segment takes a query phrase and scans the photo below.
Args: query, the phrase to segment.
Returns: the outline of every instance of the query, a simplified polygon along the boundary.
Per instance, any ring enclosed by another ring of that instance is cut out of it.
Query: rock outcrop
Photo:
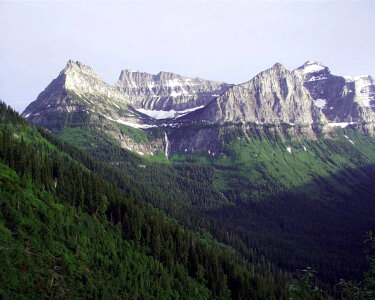
[[[369,76],[345,77],[332,75],[327,67],[317,62],[309,61],[291,72],[278,63],[247,82],[235,85],[195,78],[190,78],[176,74],[164,72],[154,75],[137,71],[123,70],[115,86],[107,84],[89,67],[79,62],[69,61],[66,67],[58,76],[26,109],[23,114],[31,123],[43,126],[58,133],[65,127],[85,127],[118,142],[122,147],[142,153],[154,153],[158,150],[163,150],[168,156],[177,151],[196,151],[207,150],[219,152],[224,128],[222,124],[233,124],[232,130],[247,132],[255,126],[257,130],[270,124],[281,134],[287,131],[288,135],[303,138],[314,138],[317,133],[327,132],[337,126],[344,127],[351,125],[373,135],[375,118],[375,87],[373,78]],[[126,126],[142,129],[158,127],[159,136],[151,142],[145,138],[135,142]],[[209,123],[202,127],[195,124]]]
[[[212,81],[199,78],[191,78],[168,72],[161,72],[156,75],[137,71],[123,70],[116,85],[124,94],[128,95],[131,100],[132,105],[136,108],[142,108],[148,110],[162,110],[166,111],[173,110],[184,110],[207,105],[214,98],[220,95],[232,85],[220,82]]]
[[[277,63],[271,68],[259,74],[249,81],[245,83],[234,86],[217,98],[204,108],[191,114],[186,116],[186,118],[191,118],[196,121],[200,120],[204,122],[217,123],[234,122],[232,123],[249,122],[261,124],[278,124],[282,123],[310,125],[318,122],[325,122],[325,117],[317,107],[313,105],[313,99],[309,92],[304,86],[304,82],[292,72],[288,71],[281,64]]]
[[[350,77],[336,76],[331,74],[329,68],[318,62],[308,61],[302,66],[293,71],[304,81],[304,85],[309,91],[314,100],[313,102],[315,106],[321,109],[329,122],[375,122],[375,86],[373,78],[367,75],[363,76]]]

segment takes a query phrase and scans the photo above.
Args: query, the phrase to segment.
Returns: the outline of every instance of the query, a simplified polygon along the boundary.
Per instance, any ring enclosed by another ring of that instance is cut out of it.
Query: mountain
[[[151,204],[150,200],[173,205],[186,213],[181,198],[168,199],[168,190],[158,191],[158,187],[151,184],[144,184],[111,165],[100,162],[79,149],[52,135],[42,128],[32,127],[12,109],[0,102],[0,207],[0,234],[1,252],[0,295],[6,299],[74,298],[167,299],[266,299],[270,296],[276,299],[287,299],[287,284],[291,279],[291,275],[270,268],[271,264],[263,258],[254,253],[250,261],[234,249],[223,244],[194,227],[190,229],[182,225]],[[148,173],[159,172],[164,178],[177,183],[181,180],[178,196],[187,196],[191,199],[199,199],[206,191],[197,178],[175,178],[176,174],[165,174],[165,168],[151,164],[133,155],[128,161],[128,170],[135,168],[141,170],[147,168]]]
[[[206,80],[201,78],[191,78],[168,72],[161,72],[156,75],[130,70],[122,70],[119,79],[115,85],[125,94],[132,98],[132,103],[135,108],[141,108],[146,114],[148,110],[164,111],[177,110],[179,111],[207,105],[212,99],[218,96],[228,89],[231,85],[219,82]]]
[[[237,123],[278,124],[287,123],[298,126],[309,127],[315,132],[329,131],[332,127],[354,125],[374,135],[375,107],[375,88],[374,81],[371,76],[343,77],[332,75],[328,68],[317,62],[308,61],[302,66],[292,71],[286,70],[281,64],[277,63],[271,68],[259,74],[248,82],[234,86],[215,99],[204,108],[185,117],[195,121],[200,121],[214,123],[221,123],[230,122]]]
[[[48,128],[53,128],[59,126],[58,122],[62,119],[59,116],[71,113],[90,113],[91,109],[97,111],[103,114],[109,110],[115,115],[119,114],[115,111],[120,107],[117,105],[129,102],[128,97],[120,92],[114,87],[107,84],[89,67],[81,63],[70,60],[66,66],[44,91],[39,95],[37,99],[28,106],[23,113],[23,116],[27,118],[32,124],[38,124],[43,125]]]
[[[58,76],[25,110],[22,115],[29,120],[31,124],[43,126],[53,132],[63,135],[66,130],[71,137],[73,130],[76,135],[84,135],[86,141],[88,136],[98,138],[103,136],[103,140],[119,143],[122,147],[143,154],[153,155],[159,150],[166,152],[168,142],[163,134],[154,135],[151,140],[133,128],[143,129],[154,128],[160,126],[169,126],[169,122],[202,107],[223,91],[227,89],[232,85],[196,78],[190,78],[171,73],[161,72],[157,75],[123,70],[118,81],[114,86],[105,83],[89,66],[70,60]],[[160,110],[150,110],[150,108],[160,108]],[[97,139],[90,142],[97,143]]]
[[[353,119],[338,113],[335,118],[329,116],[314,93],[309,90],[311,75],[325,77],[326,67],[308,63],[300,70],[288,71],[280,63],[259,74],[248,82],[230,87],[202,108],[194,104],[185,110],[148,110],[145,115],[136,104],[139,99],[117,86],[115,88],[124,98],[115,103],[121,108],[110,106],[111,98],[99,99],[98,109],[93,97],[89,106],[87,96],[68,90],[67,95],[84,106],[85,110],[68,112],[55,111],[43,113],[59,120],[48,127],[49,123],[39,123],[64,139],[80,147],[108,168],[100,174],[102,179],[123,191],[132,199],[143,202],[146,207],[160,210],[183,227],[196,233],[204,240],[214,238],[226,249],[232,249],[246,260],[252,262],[271,277],[284,286],[289,273],[310,266],[317,270],[321,281],[332,293],[339,278],[360,279],[366,267],[362,254],[364,233],[374,229],[375,197],[373,188],[375,175],[375,140],[370,130],[373,120],[360,112],[359,97],[372,86],[355,91],[357,96],[350,100],[353,110],[348,113]],[[259,278],[252,281],[250,289],[263,291],[256,297],[262,299],[285,298],[285,289],[279,287],[273,295],[267,294],[268,283]],[[239,291],[238,283],[244,281],[234,271],[227,283],[232,292]],[[147,227],[135,232],[133,238],[150,243]],[[169,253],[159,253],[167,265],[171,263]],[[160,240],[168,240],[167,245],[175,245],[167,235],[159,235]],[[97,164],[83,163],[90,170],[96,170]],[[325,85],[323,92],[335,94]],[[116,216],[117,205],[109,210]],[[143,215],[131,210],[131,216]],[[191,274],[199,274],[195,266]],[[251,275],[259,272],[247,269]],[[189,261],[195,257],[189,253]],[[317,89],[320,81],[315,79]],[[342,93],[337,89],[337,97]],[[169,118],[159,118],[160,114]],[[138,151],[139,155],[128,150]]]
[[[336,76],[331,74],[329,68],[318,62],[308,61],[302,66],[293,71],[294,73],[302,79],[306,88],[307,88],[314,100],[314,105],[320,108],[327,119],[329,123],[352,122],[357,122],[374,123],[375,117],[375,83],[372,77],[367,75],[351,77],[345,76]]]
[[[106,83],[88,66],[81,63],[70,60],[58,76],[23,112],[23,116],[33,124],[41,125],[52,130],[58,126],[62,116],[67,113],[96,113],[109,120],[114,120],[124,124],[129,123],[132,127],[147,128],[154,124],[153,119],[177,117],[181,114],[185,114],[208,103],[215,97],[232,85],[196,78],[190,78],[171,73],[161,72],[157,75],[153,75],[145,73],[123,70],[117,83],[113,86]],[[147,124],[142,126],[143,122]]]
[[[259,74],[249,81],[245,83],[234,86],[215,99],[208,105],[195,114],[195,118],[204,122],[217,123],[233,122],[234,123],[245,123],[249,122],[261,124],[274,124],[287,123],[303,125],[310,125],[319,121],[325,121],[324,117],[320,112],[313,104],[313,100],[308,90],[304,87],[303,82],[294,73],[287,70],[281,64],[277,63],[271,68]]]
[[[135,71],[123,70],[116,84],[112,86],[106,83],[89,67],[79,62],[69,61],[66,67],[52,83],[25,110],[22,115],[33,124],[44,126],[56,134],[72,136],[72,129],[76,136],[97,136],[142,154],[154,155],[161,150],[168,156],[177,151],[185,151],[209,150],[217,153],[221,149],[220,134],[213,128],[207,129],[191,130],[193,124],[222,124],[230,122],[248,127],[273,125],[283,135],[283,124],[289,125],[287,131],[292,135],[312,139],[318,135],[332,131],[336,127],[353,126],[371,135],[375,134],[374,127],[375,114],[374,83],[370,76],[360,76],[351,78],[332,75],[328,68],[317,62],[309,61],[291,72],[279,63],[244,83],[233,85],[196,78],[190,78],[167,72],[161,72],[156,75]],[[170,128],[184,127],[189,140],[181,140]],[[147,135],[136,129],[147,129]],[[86,132],[78,132],[84,127]]]

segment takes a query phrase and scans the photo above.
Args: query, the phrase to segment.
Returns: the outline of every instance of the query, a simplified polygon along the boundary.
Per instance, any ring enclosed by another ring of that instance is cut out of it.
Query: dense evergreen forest
[[[312,186],[300,186],[296,192],[286,189],[286,185],[268,184],[262,189],[252,187],[259,192],[248,196],[249,186],[233,189],[218,188],[216,175],[225,165],[202,164],[202,155],[173,163],[151,162],[111,144],[88,153],[62,140],[41,128],[32,127],[10,108],[3,103],[0,108],[0,190],[1,213],[0,218],[0,293],[6,298],[75,297],[94,298],[111,298],[115,296],[131,299],[288,299],[288,286],[294,284],[297,291],[304,279],[296,282],[292,277],[296,270],[311,266],[319,272],[312,283],[323,290],[321,297],[342,297],[343,288],[337,285],[340,279],[362,280],[368,264],[363,254],[365,233],[374,227],[375,199],[373,191],[375,172],[370,160],[366,161],[356,152],[352,153],[358,168],[347,169],[331,176],[315,178],[326,190],[316,195],[327,198],[318,200],[302,192]],[[348,178],[347,189],[338,194],[337,189],[327,190],[333,177],[335,181]],[[347,145],[334,144],[340,150]],[[371,282],[371,275],[365,278]]]
[[[6,298],[71,297],[106,298],[118,295],[123,298],[192,299],[249,299],[278,299],[287,297],[287,286],[292,276],[276,270],[262,257],[254,257],[253,261],[246,260],[232,249],[207,236],[200,235],[185,229],[143,200],[153,195],[145,187],[120,176],[110,168],[96,161],[77,148],[59,140],[44,130],[30,126],[11,109],[1,104],[1,123],[0,150],[1,160],[1,236],[1,294]],[[112,174],[107,182],[100,178]],[[112,181],[122,189],[108,182]]]
[[[350,128],[337,130],[325,136],[319,136],[317,140],[300,141],[288,135],[288,125],[284,126],[284,137],[271,126],[261,129],[256,126],[246,133],[232,124],[224,125],[219,129],[225,133],[220,137],[224,144],[221,155],[213,156],[204,151],[192,153],[175,153],[169,159],[158,157],[161,163],[156,162],[154,157],[145,158],[123,149],[92,124],[78,118],[70,118],[66,128],[56,133],[80,146],[100,161],[108,163],[117,168],[119,177],[134,181],[138,185],[144,185],[143,192],[148,193],[136,197],[152,204],[189,229],[211,235],[219,241],[234,248],[251,262],[256,257],[265,257],[274,268],[295,272],[309,266],[317,270],[319,278],[331,287],[342,278],[361,280],[368,265],[363,254],[364,247],[363,242],[366,232],[375,228],[375,193],[373,189],[375,182],[375,139]],[[201,124],[173,129],[167,136],[187,137],[197,127],[208,127],[217,125]],[[140,136],[152,140],[153,136],[163,135],[165,129],[158,128],[146,131],[131,129]],[[114,178],[110,182],[118,182],[112,173],[102,179]],[[288,145],[293,148],[292,154],[287,151]],[[125,191],[123,183],[117,183]]]

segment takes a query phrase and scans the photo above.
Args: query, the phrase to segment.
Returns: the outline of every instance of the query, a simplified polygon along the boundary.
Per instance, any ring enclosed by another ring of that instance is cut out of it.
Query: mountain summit
[[[207,132],[192,133],[188,141],[179,140],[177,146],[169,140],[166,128],[172,132],[175,127],[187,126],[199,123],[222,125],[227,123],[266,126],[270,124],[277,127],[287,124],[292,127],[293,134],[302,134],[308,138],[314,138],[319,133],[329,132],[336,126],[344,127],[351,125],[370,134],[374,134],[375,111],[375,87],[373,77],[367,76],[347,77],[332,75],[328,67],[316,61],[308,61],[293,71],[289,71],[282,64],[277,63],[245,83],[234,85],[197,78],[192,78],[168,72],[160,72],[156,75],[124,69],[115,85],[106,84],[89,66],[70,60],[58,76],[26,109],[23,114],[30,122],[58,132],[67,127],[81,128],[84,126],[92,128],[118,142],[124,147],[141,152],[153,153],[158,149],[162,149],[169,155],[171,151],[203,149],[219,149],[217,133]],[[159,127],[165,133],[146,145],[137,138],[130,137],[126,126],[141,129]]]
[[[198,112],[200,115],[196,114],[196,120],[201,119],[212,123],[237,122],[251,122],[261,124],[267,123],[274,124],[286,123],[297,124],[308,124],[310,125],[319,120],[325,121],[324,117],[313,105],[313,99],[307,89],[305,88],[302,80],[292,72],[286,70],[282,64],[277,63],[269,69],[260,73],[248,82],[234,86],[213,101],[206,107]]]

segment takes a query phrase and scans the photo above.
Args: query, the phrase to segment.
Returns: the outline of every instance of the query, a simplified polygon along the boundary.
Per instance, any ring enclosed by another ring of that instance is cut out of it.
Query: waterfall
[[[170,145],[166,131],[164,136],[165,140],[165,154],[167,157],[168,159],[169,157],[169,149]]]

